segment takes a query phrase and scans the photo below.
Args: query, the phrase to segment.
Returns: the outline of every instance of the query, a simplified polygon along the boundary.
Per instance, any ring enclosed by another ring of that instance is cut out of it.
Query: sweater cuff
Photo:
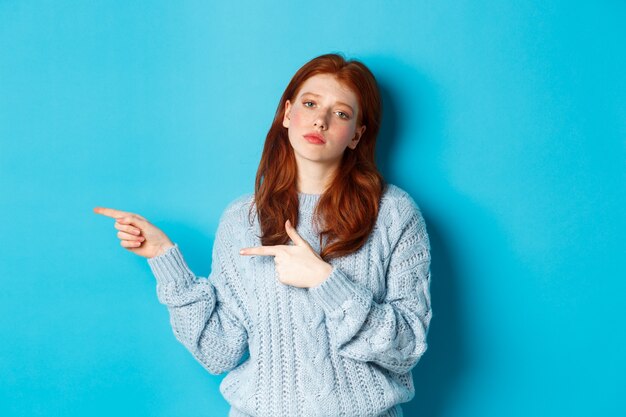
[[[309,293],[312,294],[317,303],[322,307],[329,317],[343,318],[345,310],[349,310],[353,303],[369,306],[372,298],[371,294],[364,293],[363,288],[351,280],[340,270],[334,265],[333,270],[327,279],[318,286],[309,288]]]
[[[184,259],[178,245],[174,242],[174,246],[170,247],[167,251],[160,255],[146,259],[158,283],[163,284],[173,283],[187,286],[193,282],[195,278],[195,274],[190,269]]]

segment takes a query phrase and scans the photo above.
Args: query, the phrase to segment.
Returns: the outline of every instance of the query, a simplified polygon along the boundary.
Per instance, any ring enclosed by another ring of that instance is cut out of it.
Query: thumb
[[[141,216],[132,214],[120,217],[116,219],[117,222],[123,224],[129,224],[137,226],[141,228],[145,228],[149,223],[146,219]]]
[[[306,240],[301,237],[291,223],[289,219],[288,219],[285,224],[285,228],[288,235],[295,244],[299,246],[306,246],[310,247],[310,246]]]

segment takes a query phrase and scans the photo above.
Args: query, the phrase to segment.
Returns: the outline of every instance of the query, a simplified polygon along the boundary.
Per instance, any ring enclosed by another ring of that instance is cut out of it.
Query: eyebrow
[[[320,95],[310,92],[305,92],[301,94],[302,96],[307,95],[311,95],[317,97],[321,97]],[[337,102],[337,104],[343,105],[347,107],[352,111],[354,112],[354,109],[349,105],[345,103],[341,102]]]

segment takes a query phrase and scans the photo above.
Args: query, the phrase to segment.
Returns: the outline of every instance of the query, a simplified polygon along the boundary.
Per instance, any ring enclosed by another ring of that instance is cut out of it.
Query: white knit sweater
[[[260,229],[256,214],[251,225],[248,214],[254,196],[248,193],[229,204],[222,215],[217,230],[213,250],[212,271],[208,278],[196,276],[187,266],[177,244],[162,255],[147,260],[156,279],[158,300],[168,307],[174,335],[211,374],[229,372],[220,385],[220,391],[232,407],[229,416],[356,416],[402,416],[400,403],[410,401],[415,396],[411,370],[426,350],[426,340],[432,313],[430,302],[430,245],[425,223],[420,210],[413,199],[399,187],[389,184],[383,195],[376,224],[366,244],[356,253],[328,261],[334,267],[329,277],[319,286],[307,289],[284,285],[276,278],[273,256],[240,256],[239,248],[260,246]],[[299,221],[297,232],[319,253],[319,235],[313,226],[312,214],[320,195],[299,193]]]

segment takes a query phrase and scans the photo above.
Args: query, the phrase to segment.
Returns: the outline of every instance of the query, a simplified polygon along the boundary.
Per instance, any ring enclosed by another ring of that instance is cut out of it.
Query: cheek
[[[354,136],[355,132],[355,128],[351,124],[349,125],[345,124],[343,125],[338,127],[337,130],[337,135],[343,139],[344,141],[349,142]]]
[[[304,116],[302,112],[298,109],[295,108],[291,111],[290,116],[290,123],[296,125],[300,125],[302,124],[304,120]]]

